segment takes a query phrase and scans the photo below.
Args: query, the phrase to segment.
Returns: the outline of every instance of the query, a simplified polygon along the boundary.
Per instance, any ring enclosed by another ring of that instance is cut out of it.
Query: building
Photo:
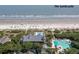
[[[4,36],[0,38],[0,43],[3,44],[7,42],[10,42],[12,40],[6,36]]]
[[[35,36],[40,35],[44,36],[44,32],[35,32],[34,34]]]
[[[44,36],[42,32],[35,32],[35,34],[33,36],[32,34],[24,35],[20,40],[24,42],[30,41],[39,42],[43,42],[44,40]]]

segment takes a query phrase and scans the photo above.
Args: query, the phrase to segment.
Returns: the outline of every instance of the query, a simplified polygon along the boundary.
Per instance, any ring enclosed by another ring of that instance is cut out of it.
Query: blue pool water
[[[64,40],[56,40],[55,39],[54,44],[57,48],[57,46],[62,46],[62,48],[67,49],[65,48],[70,48],[70,43],[68,41]]]

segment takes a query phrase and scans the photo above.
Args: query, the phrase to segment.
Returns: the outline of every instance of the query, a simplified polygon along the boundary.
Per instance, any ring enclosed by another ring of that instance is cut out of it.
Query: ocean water
[[[58,8],[53,5],[0,5],[0,19],[13,19],[14,18],[19,19],[23,18],[21,19],[27,19],[25,18],[30,19],[44,18],[48,19],[51,18],[49,19],[56,18],[74,18],[72,17],[77,18],[79,18],[79,5],[76,5],[72,8]]]

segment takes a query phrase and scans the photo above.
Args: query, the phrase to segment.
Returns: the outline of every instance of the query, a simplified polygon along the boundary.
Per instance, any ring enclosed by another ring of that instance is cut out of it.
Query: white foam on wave
[[[60,18],[67,17],[73,17],[71,18],[75,17],[79,17],[79,15],[0,15],[0,18],[52,18],[56,17],[54,18],[58,17]]]

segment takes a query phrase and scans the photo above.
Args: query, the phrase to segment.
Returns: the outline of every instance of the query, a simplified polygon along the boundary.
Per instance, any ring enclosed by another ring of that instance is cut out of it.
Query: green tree
[[[79,52],[78,49],[74,48],[69,48],[71,49],[66,49],[65,52],[67,54],[77,54]]]
[[[33,47],[33,43],[31,42],[23,42],[22,46],[24,50],[25,49],[29,49]]]
[[[4,52],[10,53],[12,53],[7,50],[13,51],[14,49],[14,43],[10,42],[6,42],[8,43],[2,44],[0,46],[0,53],[4,53],[2,52],[6,53]]]
[[[57,29],[55,29],[54,33],[60,33],[61,31]]]
[[[2,31],[0,31],[0,36],[1,38],[4,34],[4,32]]]

